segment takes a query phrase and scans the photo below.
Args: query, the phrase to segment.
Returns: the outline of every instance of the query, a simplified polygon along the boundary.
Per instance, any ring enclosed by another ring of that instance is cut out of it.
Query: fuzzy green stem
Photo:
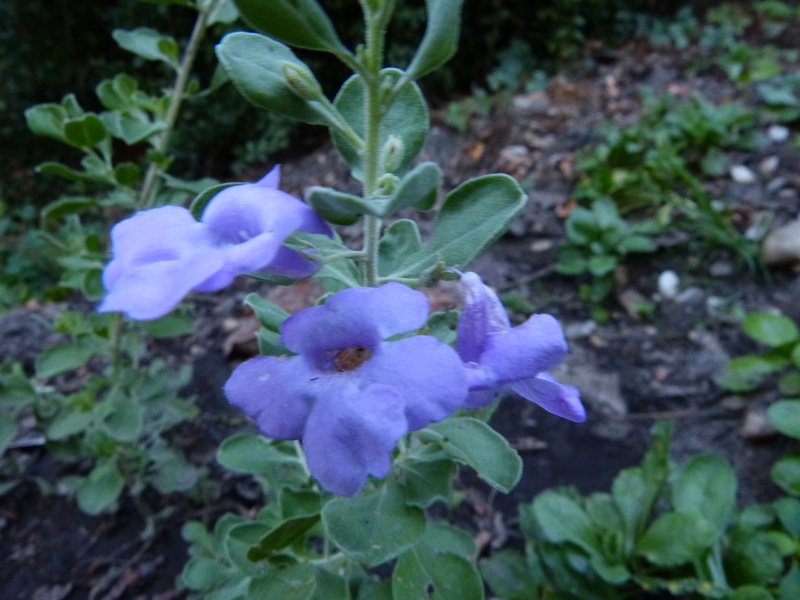
[[[386,22],[385,16],[373,14],[368,5],[362,2],[366,23],[366,45],[364,55],[364,65],[367,71],[364,76],[366,90],[365,115],[365,141],[362,156],[363,178],[363,197],[369,201],[377,195],[381,167],[379,163],[380,153],[380,130],[383,107],[381,100],[379,73],[382,65]],[[375,287],[378,283],[378,245],[381,228],[381,218],[367,215],[364,220],[364,278],[366,286]]]
[[[180,64],[172,91],[165,119],[165,128],[159,138],[154,150],[162,154],[166,152],[180,109],[185,93],[192,67],[208,25],[208,17],[216,4],[216,0],[210,0],[200,5],[197,18],[189,41]],[[153,161],[147,170],[139,201],[140,208],[151,208],[154,202],[156,186],[159,177],[162,173],[162,169]]]

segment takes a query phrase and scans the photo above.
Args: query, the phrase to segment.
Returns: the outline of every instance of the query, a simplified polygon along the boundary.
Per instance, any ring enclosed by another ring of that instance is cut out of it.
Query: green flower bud
[[[281,67],[283,75],[288,85],[295,94],[302,99],[308,101],[319,100],[323,98],[323,93],[319,84],[309,70],[300,68],[295,64],[288,62],[282,62]]]
[[[383,147],[381,151],[380,159],[382,168],[384,172],[390,173],[396,170],[403,161],[405,149],[402,141],[398,136],[390,135]]]

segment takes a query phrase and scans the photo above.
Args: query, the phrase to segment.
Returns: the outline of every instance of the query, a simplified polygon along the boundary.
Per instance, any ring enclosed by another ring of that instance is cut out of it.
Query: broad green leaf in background
[[[421,150],[429,129],[429,118],[427,104],[418,86],[413,82],[408,82],[401,87],[394,100],[381,118],[379,147],[383,148],[391,135],[400,140],[403,148],[403,155],[393,172],[400,175],[406,172]],[[366,132],[365,116],[366,88],[361,75],[353,75],[343,84],[334,101],[334,105],[355,133],[363,139]],[[350,167],[355,177],[360,178],[362,174],[361,150],[351,140],[332,127],[331,134],[334,144]],[[383,81],[394,83],[402,76],[402,71],[392,68],[382,69],[380,75]]]
[[[339,55],[350,53],[340,40],[330,20],[320,5],[314,0],[234,0],[237,8],[244,19],[261,32],[292,46],[329,52]]]
[[[522,461],[517,452],[510,447],[507,440],[482,421],[469,417],[451,417],[421,430],[418,434],[422,441],[438,444],[449,457],[473,468],[483,480],[504,493],[509,493],[517,483],[522,473]]]
[[[264,573],[251,581],[247,596],[248,600],[309,600],[314,594],[316,587],[316,575],[314,567],[306,562],[286,565],[268,565]]]
[[[124,487],[125,481],[114,458],[110,457],[99,462],[89,474],[78,486],[76,492],[76,499],[81,510],[90,515],[96,515],[115,504]]]
[[[800,338],[800,334],[796,325],[790,318],[781,315],[777,315],[766,313],[751,313],[743,320],[742,327],[745,333],[757,341],[773,347],[796,341]]]
[[[457,47],[460,28],[460,17],[463,0],[426,0],[427,12],[427,22],[426,31],[419,47],[407,70],[407,77],[413,80],[433,71],[447,62],[455,53]]]
[[[774,482],[788,493],[796,496],[800,496],[800,456],[794,455],[789,455],[781,458],[774,464],[771,470],[771,476]]]
[[[451,490],[451,482],[457,468],[453,461],[447,459],[439,460],[406,460],[399,464],[399,468],[404,478],[404,491],[405,503],[422,508],[427,508],[438,500],[446,501]]]
[[[53,103],[41,104],[28,108],[25,112],[25,117],[29,128],[34,134],[50,137],[65,142],[66,138],[64,132],[64,124],[69,118],[66,111],[62,105]]]
[[[144,27],[131,30],[115,29],[111,35],[120,47],[147,60],[155,60],[163,62],[175,69],[179,69],[178,57],[179,49],[177,42],[170,36],[164,35],[153,29]]]
[[[409,506],[405,503],[402,491],[398,484],[390,479],[385,481],[381,487],[372,493],[352,498],[337,497],[328,502],[322,510],[322,517],[328,536],[340,549],[353,559],[365,563],[369,566],[379,565],[399,555],[416,544],[422,536],[425,529],[425,516],[421,509]]]
[[[317,513],[316,515],[306,516],[286,520],[279,526],[275,529],[271,531],[253,546],[248,553],[248,557],[251,561],[256,562],[266,560],[304,536],[321,520]]]
[[[191,333],[194,328],[194,321],[188,314],[177,312],[179,313],[172,313],[160,318],[148,321],[142,323],[147,332],[154,337],[160,339],[165,339],[183,336]]]
[[[79,338],[72,343],[51,346],[38,355],[35,362],[36,376],[42,378],[50,377],[57,374],[83,366],[91,358],[101,352],[99,345],[93,341]]]
[[[728,461],[721,457],[709,454],[702,454],[694,457],[679,470],[672,486],[672,505],[677,512],[700,514],[711,525],[715,528],[718,536],[723,535],[727,523],[733,513],[736,503],[737,480],[734,472]]]
[[[79,148],[91,148],[97,145],[107,137],[107,133],[106,128],[102,120],[96,114],[88,113],[76,119],[71,119],[64,122],[64,135],[68,143]]]
[[[767,415],[769,422],[775,429],[788,436],[800,439],[800,399],[789,399],[776,402],[770,405],[767,410]]]
[[[535,592],[544,582],[537,579],[535,572],[531,569],[525,557],[520,553],[510,550],[501,550],[480,563],[480,571],[484,579],[496,596],[508,600],[529,600],[536,597]]]
[[[713,526],[697,513],[684,513],[671,512],[662,515],[651,525],[640,539],[635,551],[656,565],[670,567],[689,563],[702,557],[716,541],[717,533]]]
[[[255,475],[268,476],[277,472],[283,474],[283,478],[276,481],[289,480],[301,483],[308,481],[300,461],[300,457],[287,455],[268,439],[263,436],[244,433],[237,433],[225,439],[220,445],[217,452],[217,461],[223,466],[233,471]]]
[[[282,114],[307,123],[334,126],[336,123],[319,102],[301,99],[288,84],[284,72],[283,64],[289,64],[292,68],[313,80],[313,75],[310,70],[286,45],[260,34],[243,32],[234,32],[225,36],[216,48],[217,55],[226,73],[243,96],[250,102],[256,106]]]
[[[737,392],[755,390],[767,376],[788,367],[790,360],[784,353],[774,350],[770,352],[736,357],[730,360],[726,370],[716,383],[727,390]]]

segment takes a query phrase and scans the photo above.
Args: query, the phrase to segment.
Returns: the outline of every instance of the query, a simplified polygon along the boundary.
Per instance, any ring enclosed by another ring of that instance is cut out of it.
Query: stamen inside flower
[[[352,347],[341,350],[336,356],[333,362],[333,366],[337,372],[343,372],[352,371],[363,364],[372,357],[372,352],[369,348],[359,347]]]

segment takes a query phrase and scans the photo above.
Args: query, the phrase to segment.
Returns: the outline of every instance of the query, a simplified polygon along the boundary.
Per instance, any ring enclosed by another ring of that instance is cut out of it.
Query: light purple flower
[[[189,291],[216,291],[230,284],[237,275],[255,271],[295,278],[309,277],[317,268],[314,263],[282,245],[287,236],[298,230],[330,235],[330,229],[312,209],[296,198],[278,190],[280,168],[276,167],[257,183],[231,186],[216,194],[206,208],[199,223],[186,208],[166,206],[139,212],[115,225],[111,231],[113,257],[103,272],[103,282],[107,293],[98,311],[123,311],[135,319],[146,320],[160,317],[171,311]]]
[[[415,331],[426,323],[429,302],[424,294],[398,283],[389,283],[379,288],[349,288],[330,297],[324,305],[308,308],[292,315],[281,325],[281,342],[298,356],[280,358],[263,356],[248,360],[236,369],[224,388],[228,400],[254,419],[264,434],[275,439],[301,439],[310,472],[325,489],[344,496],[356,495],[364,486],[368,476],[385,477],[391,469],[391,453],[402,435],[440,420],[461,406],[468,391],[464,365],[453,348],[429,336],[417,335],[393,341],[384,341],[390,337]]]
[[[500,388],[507,386],[520,395],[554,414],[576,422],[585,422],[585,410],[575,387],[558,383],[547,371],[565,359],[568,349],[562,329],[554,317],[546,314],[533,315],[525,323],[512,328],[504,307],[494,291],[485,285],[477,274],[469,272],[461,276],[460,289],[466,304],[459,320],[456,348],[467,367],[470,392],[465,403],[468,408],[475,408],[488,404]]]

